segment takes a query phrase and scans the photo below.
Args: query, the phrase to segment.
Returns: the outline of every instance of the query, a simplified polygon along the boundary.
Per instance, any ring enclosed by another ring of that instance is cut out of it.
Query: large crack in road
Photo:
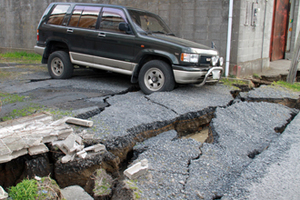
[[[49,102],[49,106],[53,106],[56,100],[55,106],[67,109],[74,107],[78,109],[71,111],[76,117],[93,119],[94,125],[93,129],[85,129],[88,134],[93,134],[94,138],[85,142],[87,146],[100,142],[105,144],[108,151],[105,155],[83,160],[78,159],[63,165],[56,155],[50,155],[50,159],[53,165],[53,176],[62,187],[79,184],[92,194],[92,189],[86,185],[95,169],[101,167],[105,169],[115,177],[119,177],[119,168],[122,162],[133,164],[145,158],[149,161],[150,166],[147,174],[137,179],[137,184],[141,192],[141,199],[220,199],[234,196],[233,186],[238,185],[242,187],[242,178],[249,168],[266,154],[269,150],[270,146],[281,138],[281,133],[285,136],[285,130],[293,120],[299,111],[293,108],[299,109],[299,94],[279,89],[272,86],[258,88],[245,93],[231,92],[231,88],[223,85],[207,86],[200,88],[194,88],[190,86],[181,86],[169,93],[156,93],[146,96],[137,90],[136,86],[123,83],[119,76],[107,77],[103,75],[96,77],[88,75],[82,78],[79,74],[70,80],[48,80],[47,75],[40,75],[37,81],[30,81],[25,84],[9,84],[4,91],[13,91],[19,94],[27,95],[40,104]],[[210,124],[210,142],[201,143],[191,139],[185,139],[181,137],[198,131]],[[44,101],[45,93],[51,93],[49,101]],[[115,189],[115,193],[121,192]]]

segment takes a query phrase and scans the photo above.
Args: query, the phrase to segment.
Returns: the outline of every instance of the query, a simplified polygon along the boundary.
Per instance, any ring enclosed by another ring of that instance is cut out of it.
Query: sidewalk
[[[270,62],[270,68],[262,70],[264,71],[262,72],[257,73],[261,78],[262,76],[262,80],[271,81],[271,82],[281,80],[286,81],[287,75],[288,75],[291,64],[291,60],[286,60],[282,59],[284,60],[278,60]],[[300,68],[298,66],[298,74],[297,76],[299,77]]]

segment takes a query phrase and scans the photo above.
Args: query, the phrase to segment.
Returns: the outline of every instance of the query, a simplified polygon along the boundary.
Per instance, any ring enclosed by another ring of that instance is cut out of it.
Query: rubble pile
[[[59,120],[53,121],[53,117],[47,113],[40,113],[21,118],[0,123],[0,164],[8,162],[14,159],[27,154],[31,155],[36,155],[48,152],[49,148],[44,144],[49,143],[59,148],[66,155],[62,158],[62,162],[65,163],[73,160],[77,156],[84,159],[89,151],[97,152],[106,150],[104,145],[98,144],[85,148],[83,144],[82,137],[74,133],[74,130],[66,123],[70,123],[82,126],[89,127],[93,126],[93,122],[76,118],[66,117]]]

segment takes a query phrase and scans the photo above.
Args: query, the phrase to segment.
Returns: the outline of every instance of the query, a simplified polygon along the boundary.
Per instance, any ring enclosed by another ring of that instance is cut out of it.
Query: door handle
[[[73,33],[74,30],[72,29],[67,29],[68,34],[69,33]]]
[[[98,37],[106,37],[106,34],[102,32],[101,31],[98,35]]]

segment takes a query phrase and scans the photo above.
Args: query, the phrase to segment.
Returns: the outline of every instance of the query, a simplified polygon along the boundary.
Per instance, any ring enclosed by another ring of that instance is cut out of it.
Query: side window
[[[124,33],[126,33],[119,30],[119,24],[122,22],[127,22],[124,12],[122,10],[113,8],[104,8],[102,14],[100,25],[100,30],[113,32]]]
[[[56,5],[56,7],[55,7],[50,15],[50,16],[47,23],[49,24],[60,25],[61,25],[64,18],[68,9],[69,9],[70,5]]]
[[[69,22],[69,26],[76,27],[77,27],[81,14],[84,8],[83,6],[76,6],[73,11],[71,18]]]
[[[97,20],[100,12],[101,7],[85,7],[84,11],[83,11],[79,22],[78,27],[84,28],[95,29]]]
[[[73,11],[69,24],[69,26],[76,27],[92,29],[95,29],[97,20],[101,9],[101,7],[85,6],[76,6]]]

